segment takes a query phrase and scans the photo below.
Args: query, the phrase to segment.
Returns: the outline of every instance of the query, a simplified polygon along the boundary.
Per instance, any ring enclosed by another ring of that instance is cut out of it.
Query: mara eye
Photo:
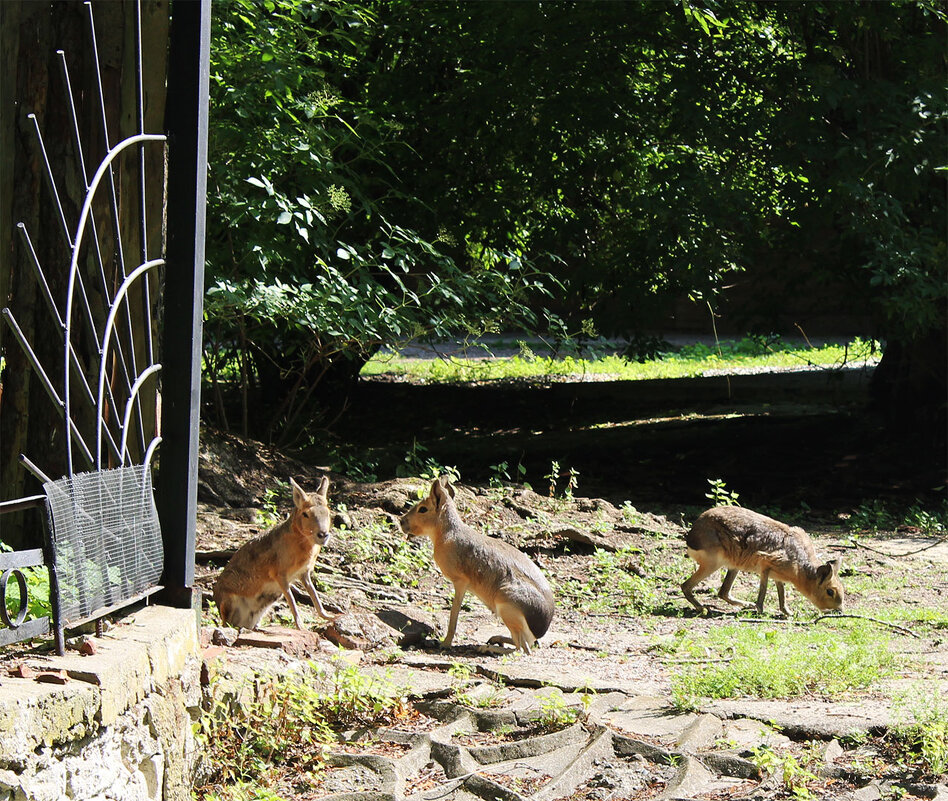
[[[827,594],[830,598],[835,597],[835,591],[831,588],[827,589]]]
[[[424,515],[427,511],[427,507],[423,505],[419,507],[418,512]]]

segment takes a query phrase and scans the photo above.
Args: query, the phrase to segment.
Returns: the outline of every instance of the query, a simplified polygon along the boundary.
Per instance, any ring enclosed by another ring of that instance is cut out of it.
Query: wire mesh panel
[[[154,502],[150,472],[146,464],[77,474],[44,484],[51,520],[52,542],[61,597],[61,614],[64,625],[73,625],[102,613],[104,609],[125,604],[156,590],[163,566],[163,548],[157,513]]]

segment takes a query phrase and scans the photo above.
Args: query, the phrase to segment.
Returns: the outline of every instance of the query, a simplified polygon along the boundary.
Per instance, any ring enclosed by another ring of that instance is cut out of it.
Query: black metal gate
[[[69,100],[75,147],[85,199],[75,221],[68,220],[50,165],[39,120],[31,115],[53,202],[57,205],[69,256],[68,265],[41,265],[25,225],[18,226],[22,246],[28,251],[51,327],[62,334],[62,362],[43,365],[8,308],[2,313],[50,400],[61,413],[65,431],[66,475],[54,481],[26,455],[19,457],[24,467],[42,483],[44,494],[0,503],[0,514],[40,505],[48,512],[44,548],[0,555],[0,616],[7,629],[0,631],[0,645],[54,632],[58,652],[64,653],[64,629],[94,619],[154,594],[168,583],[173,601],[189,604],[192,584],[203,259],[209,0],[173,3],[168,94],[184,92],[184,101],[166,120],[167,133],[148,133],[143,124],[141,0],[135,0],[137,132],[114,143],[110,139],[92,3],[88,3],[89,43],[95,55],[102,146],[94,161],[83,149],[66,52],[58,51]],[[152,485],[152,470],[164,428],[176,437],[173,452],[162,454],[162,474],[175,476],[176,493],[162,492],[168,501],[161,517],[174,520],[175,536],[163,535]],[[167,226],[182,219],[177,236],[165,243],[149,241],[146,198],[165,193],[164,163],[168,164]],[[48,618],[27,619],[28,587],[24,569],[48,568],[52,627]],[[123,243],[123,220],[132,211],[140,215],[133,248]],[[54,297],[47,276],[66,269],[66,297]],[[6,594],[11,577],[20,591],[17,614],[7,612]],[[163,340],[163,351],[174,353],[172,374],[157,356],[159,335],[174,328]],[[159,328],[157,294],[163,293],[164,325]],[[167,158],[145,158],[148,148],[160,148]],[[190,309],[189,317],[180,320],[181,304]],[[181,393],[188,399],[188,408],[181,410]]]

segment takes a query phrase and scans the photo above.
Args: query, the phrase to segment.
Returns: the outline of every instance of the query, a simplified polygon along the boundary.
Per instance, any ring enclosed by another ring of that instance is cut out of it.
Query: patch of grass
[[[197,801],[241,801],[245,798],[279,800],[283,791],[282,780],[290,777],[294,786],[307,785],[309,790],[317,787],[324,765],[321,746],[334,741],[338,732],[359,726],[374,727],[392,724],[416,715],[400,689],[386,681],[367,677],[351,666],[339,665],[328,682],[319,680],[320,669],[313,665],[314,675],[307,677],[256,677],[230,696],[214,695],[209,707],[195,725],[195,733],[204,754],[201,780],[191,793]],[[267,795],[260,795],[260,787],[268,787]]]
[[[420,577],[430,572],[433,566],[431,549],[408,541],[407,536],[392,532],[388,523],[380,522],[369,526],[353,529],[347,536],[346,548],[348,560],[352,563],[371,563],[375,568],[375,580],[388,586],[417,587]]]
[[[907,761],[916,763],[928,777],[938,777],[948,772],[948,695],[920,687],[898,701],[902,709],[899,722],[892,728],[892,734],[897,742],[906,750]]]
[[[727,506],[741,506],[738,500],[739,493],[728,489],[723,479],[706,479],[710,487],[709,493],[705,493],[705,497],[712,501],[714,507]]]
[[[588,573],[585,578],[570,578],[559,581],[554,589],[556,596],[569,598],[577,606],[592,612],[623,614],[636,616],[649,614],[664,602],[668,585],[684,580],[684,566],[681,559],[674,559],[668,554],[671,549],[680,550],[680,543],[667,539],[658,541],[646,551],[633,547],[624,547],[613,552],[598,548],[588,562]],[[669,577],[669,573],[681,568],[681,576]]]
[[[894,531],[902,527],[917,528],[923,534],[929,536],[948,536],[948,499],[939,506],[929,508],[918,502],[907,507],[891,503],[877,498],[862,501],[851,513],[840,515],[852,532],[881,532]]]
[[[889,634],[874,629],[868,621],[846,620],[831,629],[731,624],[713,627],[705,633],[689,629],[680,631],[672,648],[677,671],[672,680],[673,702],[678,709],[696,709],[701,698],[726,698],[753,697],[766,699],[798,697],[807,694],[838,696],[849,691],[865,688],[891,674],[897,664],[897,657],[889,651]]]
[[[523,348],[521,355],[495,358],[456,358],[408,359],[389,354],[378,354],[363,367],[361,376],[384,375],[408,376],[414,380],[431,383],[476,382],[503,379],[535,379],[593,374],[605,374],[620,380],[633,380],[700,376],[704,371],[754,367],[788,368],[814,365],[837,367],[851,361],[875,358],[880,355],[879,344],[858,339],[842,345],[828,345],[818,348],[797,347],[772,338],[748,337],[742,340],[727,340],[714,347],[699,344],[654,353],[654,357],[641,362],[618,355],[604,354],[586,358],[570,355],[559,357],[536,356]]]

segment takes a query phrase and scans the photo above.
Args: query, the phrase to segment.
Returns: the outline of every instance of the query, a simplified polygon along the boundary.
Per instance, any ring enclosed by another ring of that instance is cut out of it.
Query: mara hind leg
[[[681,590],[688,601],[701,613],[706,613],[708,608],[700,603],[695,597],[693,592],[694,588],[717,570],[720,566],[715,562],[711,561],[703,563],[699,561],[694,574],[681,585]]]
[[[778,602],[780,611],[783,616],[787,617],[791,616],[786,605],[785,592],[785,583],[780,581],[775,581],[777,590]]]
[[[491,642],[500,641],[508,641],[518,649],[528,655],[531,653],[531,647],[536,644],[536,639],[530,629],[522,610],[515,604],[508,602],[503,602],[497,605],[496,612],[510,632],[510,637],[491,638]]]
[[[732,588],[739,571],[736,569],[729,569],[726,573],[720,589],[717,596],[729,604],[743,608],[751,607],[753,604],[735,599],[730,597],[730,592]]]

